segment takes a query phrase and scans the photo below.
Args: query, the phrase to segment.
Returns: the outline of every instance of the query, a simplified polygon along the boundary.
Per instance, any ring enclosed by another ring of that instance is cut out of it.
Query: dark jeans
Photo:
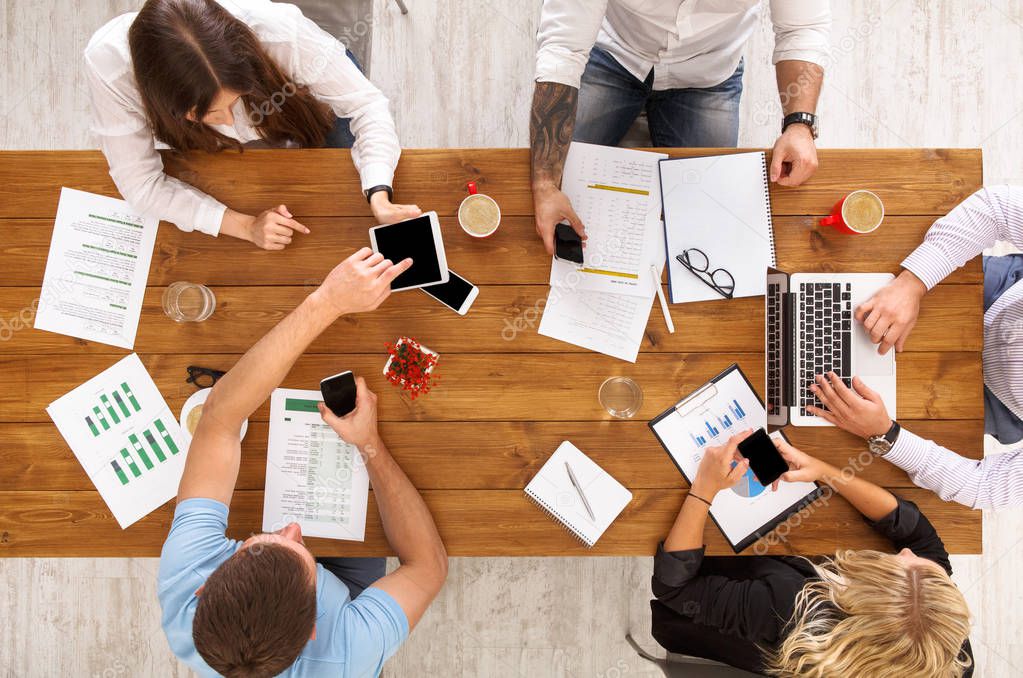
[[[736,147],[738,137],[739,111],[744,63],[740,61],[734,73],[723,82],[709,88],[684,88],[653,91],[653,70],[643,82],[631,74],[610,55],[599,47],[594,47],[582,77],[574,134],[575,141],[613,146],[619,143],[642,110],[646,110],[653,147]]]
[[[1012,254],[1003,256],[983,257],[984,275],[984,310],[987,311],[996,300],[1009,288],[1023,278],[1023,254]],[[985,410],[985,433],[991,435],[1003,444],[1009,445],[1023,440],[1023,422],[985,386],[984,390]]]
[[[355,599],[367,588],[386,574],[386,558],[344,557],[322,557],[315,560],[349,587],[351,599]]]

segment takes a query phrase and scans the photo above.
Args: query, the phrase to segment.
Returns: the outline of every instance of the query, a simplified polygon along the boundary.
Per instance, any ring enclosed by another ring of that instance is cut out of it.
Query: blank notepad
[[[589,458],[569,441],[564,441],[525,488],[527,496],[587,546],[591,548],[632,499],[632,493]],[[566,462],[571,465],[572,470],[583,491],[596,519],[591,519],[566,470]]]

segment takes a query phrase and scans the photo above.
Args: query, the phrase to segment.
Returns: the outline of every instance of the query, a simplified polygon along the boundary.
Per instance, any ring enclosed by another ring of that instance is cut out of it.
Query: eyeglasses
[[[226,372],[208,368],[196,366],[187,366],[187,371],[189,376],[186,380],[187,383],[191,383],[200,388],[206,388],[211,387],[222,377],[226,374]]]
[[[699,279],[725,298],[729,299],[733,298],[735,283],[733,276],[726,269],[720,268],[709,271],[709,260],[706,254],[698,248],[689,248],[675,258]]]

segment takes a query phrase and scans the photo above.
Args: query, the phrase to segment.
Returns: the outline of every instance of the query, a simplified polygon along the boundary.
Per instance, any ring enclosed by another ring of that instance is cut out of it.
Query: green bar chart
[[[131,479],[122,466],[127,468],[131,472],[131,476],[137,478],[141,476],[143,472],[136,460],[140,461],[145,471],[152,471],[160,463],[166,462],[171,456],[179,453],[179,448],[161,418],[155,418],[152,423],[141,431],[128,434],[127,439],[129,446],[120,449],[120,457],[111,461],[111,467],[121,484],[127,484]]]

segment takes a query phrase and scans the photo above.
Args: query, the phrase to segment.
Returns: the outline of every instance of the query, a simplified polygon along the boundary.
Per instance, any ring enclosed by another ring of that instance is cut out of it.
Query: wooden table
[[[526,149],[406,150],[396,178],[397,199],[439,211],[451,267],[482,287],[470,315],[460,318],[418,291],[395,295],[375,313],[344,317],[313,343],[282,384],[291,388],[315,388],[321,377],[347,368],[365,376],[379,395],[381,430],[395,456],[427,500],[451,555],[650,555],[667,531],[684,498],[686,485],[646,427],[646,420],[736,360],[756,384],[763,384],[763,299],[754,298],[673,306],[677,334],[669,335],[655,303],[637,364],[629,364],[540,336],[535,331],[546,295],[550,262],[534,233]],[[173,501],[122,532],[44,411],[45,405],[120,359],[125,351],[45,332],[15,328],[30,317],[39,292],[60,185],[116,196],[104,159],[98,152],[0,152],[0,262],[0,383],[0,556],[157,556],[172,519]],[[312,231],[283,252],[265,252],[232,239],[184,233],[167,223],[160,228],[135,348],[175,413],[193,388],[183,381],[189,363],[225,369],[308,294],[334,264],[368,241],[366,230],[373,224],[345,150],[292,150],[168,158],[168,170],[237,208],[254,213],[283,201]],[[815,179],[799,190],[771,187],[779,265],[790,271],[894,271],[933,221],[982,185],[980,150],[823,150]],[[973,458],[982,456],[982,271],[975,259],[926,296],[918,325],[898,363],[898,415],[904,426]],[[584,549],[526,500],[521,490],[562,439],[570,439],[634,492],[634,500],[592,551]],[[886,548],[845,501],[837,497],[806,518],[770,551],[819,555],[843,547]],[[880,461],[863,470],[863,475],[920,504],[954,554],[981,552],[981,515],[913,486],[903,472]],[[406,333],[441,353],[438,389],[411,403],[383,380],[384,345]],[[261,528],[268,404],[252,415],[228,533],[239,537]],[[852,238],[814,225],[840,195],[854,188],[870,188],[882,196],[889,216],[876,234]],[[215,288],[217,313],[206,323],[176,325],[161,314],[163,287],[176,280],[201,281]],[[462,234],[453,216],[469,179],[500,202],[505,218],[497,236],[480,242]],[[610,375],[630,375],[644,388],[644,406],[634,421],[611,421],[596,401],[597,386]],[[838,429],[790,429],[795,444],[842,466],[864,446]],[[365,544],[309,539],[317,554],[380,554],[388,552],[375,507],[370,508]],[[707,526],[709,553],[731,553],[715,526]],[[529,326],[519,332],[505,330],[518,317]],[[672,155],[700,155],[709,152],[690,149]]]

